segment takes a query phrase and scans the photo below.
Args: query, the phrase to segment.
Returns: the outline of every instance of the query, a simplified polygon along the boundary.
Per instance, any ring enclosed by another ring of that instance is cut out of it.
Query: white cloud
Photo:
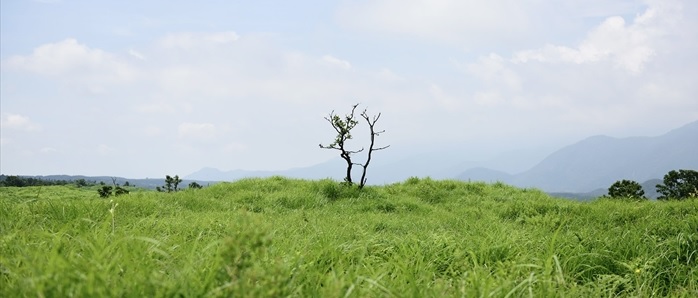
[[[489,86],[501,87],[502,86],[512,90],[520,90],[522,87],[522,79],[508,66],[509,62],[497,54],[492,53],[487,56],[480,57],[476,63],[470,64],[464,69],[469,73],[484,80]]]
[[[222,169],[279,169],[313,164],[335,156],[333,152],[318,150],[316,144],[332,138],[332,131],[321,118],[332,110],[343,112],[357,102],[375,112],[382,112],[381,125],[388,132],[380,138],[400,151],[397,141],[425,145],[466,140],[476,145],[467,150],[484,150],[483,138],[488,138],[502,149],[511,137],[521,139],[527,144],[556,140],[561,136],[567,140],[610,131],[606,127],[671,127],[698,115],[695,62],[695,26],[683,28],[681,37],[666,38],[673,28],[664,1],[650,3],[649,9],[637,9],[638,1],[573,0],[569,1],[511,1],[511,10],[495,11],[507,1],[421,1],[359,0],[347,5],[363,13],[344,23],[367,32],[336,31],[335,26],[327,26],[327,31],[309,33],[300,28],[272,28],[266,33],[256,33],[243,26],[244,38],[232,32],[172,33],[164,37],[157,33],[174,28],[165,23],[147,27],[158,31],[146,33],[132,27],[133,38],[67,40],[41,45],[32,53],[7,52],[2,62],[2,104],[9,111],[32,111],[31,119],[60,132],[37,140],[34,135],[6,129],[3,117],[3,147],[11,137],[12,144],[3,148],[3,160],[14,153],[5,148],[29,148],[35,152],[55,143],[66,158],[96,151],[112,155],[114,163],[129,164],[121,156],[138,156],[148,165],[124,170],[128,176],[152,175],[152,171],[174,167],[166,160],[179,160],[180,174],[213,164]],[[539,18],[566,35],[562,37],[532,26]],[[140,145],[111,149],[115,137],[132,139]],[[527,39],[526,44],[510,45],[509,39]],[[595,18],[581,18],[569,12],[576,10]],[[288,154],[278,155],[278,144],[282,144]],[[573,31],[564,22],[581,23]],[[544,39],[528,39],[531,33],[543,35]],[[118,69],[126,69],[130,75],[118,76]],[[566,4],[571,8],[558,12],[554,10]],[[468,16],[482,13],[484,20]],[[471,43],[483,48],[470,49]],[[70,122],[59,115],[70,115]]]
[[[145,56],[141,53],[135,50],[131,49],[128,52],[128,54],[140,60],[146,60]]]
[[[473,62],[452,61],[454,66],[468,75],[463,82],[473,88],[460,88],[456,85],[444,86],[443,92],[470,99],[462,110],[471,113],[470,117],[480,123],[492,123],[491,127],[497,127],[494,122],[503,120],[516,121],[517,128],[532,134],[546,134],[553,138],[569,138],[573,132],[580,137],[601,133],[611,133],[610,128],[643,126],[637,119],[655,119],[660,113],[676,115],[660,122],[664,123],[680,117],[672,125],[680,125],[697,118],[698,102],[694,99],[698,89],[685,78],[696,77],[695,62],[688,55],[698,44],[691,30],[686,30],[690,23],[674,20],[682,20],[682,11],[675,1],[648,1],[649,6],[644,8],[633,18],[614,16],[604,18],[582,35],[574,46],[552,43],[533,50],[516,50],[497,52],[482,56]],[[503,127],[498,133],[504,134],[507,128]]]
[[[152,102],[150,103],[143,103],[135,105],[135,110],[140,113],[148,113],[159,114],[163,113],[168,114],[175,113],[176,109],[172,104],[164,102]]]
[[[117,151],[113,148],[105,144],[101,144],[97,146],[96,150],[98,154],[104,156],[108,156]]]
[[[113,81],[128,81],[134,79],[136,74],[132,67],[119,61],[115,56],[102,50],[90,48],[83,44],[78,43],[77,40],[71,38],[55,43],[44,44],[36,48],[30,56],[12,56],[7,61],[8,66],[19,69],[44,75],[53,76],[63,76],[68,75],[85,79],[90,79],[95,76],[99,76],[97,79]]]
[[[374,76],[381,80],[395,82],[404,81],[404,78],[394,72],[388,68],[383,67]]]
[[[611,61],[615,67],[623,69],[634,74],[642,72],[645,66],[656,53],[655,48],[660,42],[662,37],[673,28],[674,24],[667,24],[664,19],[671,19],[680,18],[680,11],[678,7],[671,8],[662,6],[661,9],[657,7],[650,7],[642,14],[637,16],[631,24],[626,24],[625,20],[619,16],[610,17],[591,31],[581,43],[576,47],[561,46],[549,44],[541,49],[518,51],[511,60],[516,63],[526,63],[532,61],[548,63],[567,63],[582,64],[606,61]]]
[[[496,106],[500,104],[504,101],[500,93],[496,91],[486,91],[482,92],[478,92],[474,95],[474,99],[475,101],[478,105],[487,106]]]
[[[194,123],[187,122],[181,123],[178,127],[178,135],[180,138],[191,139],[196,139],[205,140],[215,138],[217,130],[215,125],[210,123]]]
[[[242,143],[233,142],[225,145],[223,149],[223,153],[229,154],[232,153],[239,153],[244,152],[248,150],[248,146]]]
[[[156,126],[148,126],[143,129],[143,133],[147,136],[156,136],[161,134],[161,128]]]
[[[479,58],[477,62],[467,66],[466,70],[471,73],[477,76],[488,80],[495,79],[500,72],[505,69],[505,59],[497,54],[492,53],[487,56]]]
[[[453,40],[465,40],[494,34],[512,36],[525,32],[529,26],[530,21],[527,13],[536,3],[524,1],[495,0],[489,1],[466,0],[378,0],[374,1],[362,1],[348,2],[341,10],[339,16],[340,20],[347,25],[369,31],[381,31],[414,36],[430,39]]]
[[[379,34],[381,38],[397,37],[398,42],[404,41],[404,36],[412,37],[416,40],[437,41],[457,44],[468,51],[475,50],[491,51],[495,48],[518,46],[529,48],[533,46],[547,43],[554,44],[553,40],[578,41],[578,35],[588,31],[589,25],[596,19],[616,16],[631,17],[649,6],[645,14],[636,18],[638,23],[648,23],[645,19],[652,19],[651,23],[666,26],[679,23],[682,0],[571,0],[567,1],[533,0],[493,0],[489,1],[467,0],[359,0],[347,1],[341,6],[337,15],[339,22],[347,27],[372,35]],[[642,52],[635,55],[647,55]]]
[[[29,132],[41,131],[42,129],[41,125],[38,124],[31,121],[28,117],[17,114],[3,114],[1,123],[3,128],[18,130]]]
[[[159,44],[163,47],[172,49],[176,48],[185,49],[191,49],[198,46],[228,44],[236,41],[240,38],[235,32],[230,31],[226,32],[204,33],[194,33],[190,32],[176,33],[169,34],[159,40]]]
[[[338,67],[345,69],[351,69],[351,63],[345,60],[340,59],[330,55],[324,55],[322,58],[323,61],[330,65]]]
[[[40,152],[43,153],[47,154],[55,152],[57,152],[57,149],[56,149],[52,147],[44,147],[40,149]]]

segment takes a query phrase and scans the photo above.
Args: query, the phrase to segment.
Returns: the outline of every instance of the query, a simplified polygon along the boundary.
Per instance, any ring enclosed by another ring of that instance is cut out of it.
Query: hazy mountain
[[[555,197],[562,198],[572,199],[580,201],[589,201],[608,194],[608,187],[604,187],[587,192],[549,192],[548,194]],[[644,182],[640,184],[645,192],[645,197],[655,200],[659,197],[659,193],[657,191],[657,184],[661,184],[663,183],[662,179],[652,179]]]
[[[656,199],[661,195],[657,192],[656,185],[661,184],[663,184],[663,179],[651,179],[641,184],[643,189],[645,193],[645,196],[649,198]]]
[[[216,181],[230,181],[248,177],[266,177],[276,175],[278,174],[276,172],[266,171],[248,171],[242,170],[222,171],[218,169],[209,167],[205,167],[198,171],[185,176],[184,178],[193,180]]]
[[[477,167],[465,171],[458,176],[459,179],[464,180],[490,181],[509,181],[513,179],[514,175],[509,174],[505,172],[482,167]],[[470,178],[474,176],[476,178]]]
[[[600,188],[592,191],[580,193],[564,192],[549,192],[550,195],[557,197],[573,199],[583,201],[593,200],[594,199],[608,194],[608,187]],[[664,183],[662,179],[652,179],[641,183],[641,185],[645,193],[645,197],[652,199],[656,199],[660,196],[656,189],[656,185]]]
[[[589,192],[548,192],[548,194],[554,197],[571,199],[579,201],[590,201],[605,195],[607,194],[607,189],[600,188]]]
[[[624,179],[639,181],[661,178],[670,170],[683,169],[698,169],[698,121],[696,121],[657,137],[641,137],[615,138],[607,136],[594,136],[559,150],[551,154],[531,169],[515,175],[481,170],[463,172],[457,176],[462,180],[500,181],[523,187],[535,187],[550,192],[585,192],[601,188],[607,188],[616,181]]]
[[[500,155],[486,161],[469,161],[464,151],[448,150],[441,152],[416,153],[403,155],[397,157],[383,152],[371,164],[368,171],[368,184],[383,184],[403,181],[412,176],[446,179],[451,178],[478,181],[499,181],[523,187],[535,187],[549,192],[590,194],[605,193],[606,189],[615,181],[625,179],[640,181],[661,178],[670,170],[681,169],[698,169],[698,125],[697,121],[657,137],[643,137],[615,138],[607,136],[594,136],[558,150],[546,156],[544,151],[514,151]],[[345,163],[341,158],[337,157],[326,162],[307,167],[276,171],[253,171],[241,170],[223,171],[213,168],[204,168],[183,178],[204,181],[231,181],[247,177],[267,177],[277,175],[295,178],[312,179],[330,178],[341,181],[344,177]],[[353,175],[355,180],[359,180],[361,168],[355,165]],[[646,193],[655,192],[655,189],[646,189]]]
[[[412,176],[494,182],[499,181],[522,187],[536,187],[557,196],[579,199],[590,199],[606,194],[608,187],[616,181],[624,179],[642,182],[647,197],[654,198],[658,196],[655,186],[668,171],[680,169],[698,169],[698,120],[657,137],[640,137],[618,138],[606,136],[594,136],[563,148],[545,156],[545,150],[507,152],[486,161],[469,161],[464,151],[451,148],[440,152],[378,155],[370,166],[368,172],[368,184],[384,184],[402,181]],[[311,166],[278,171],[254,171],[240,170],[224,171],[208,167],[183,177],[182,186],[194,181],[204,185],[217,181],[232,181],[248,177],[267,177],[277,175],[294,178],[313,179],[331,178],[340,181],[344,178],[345,161],[338,157],[325,162]],[[41,179],[64,180],[83,179],[111,184],[113,178],[107,176],[99,177],[54,175],[50,176],[34,176]],[[164,178],[150,179],[131,179],[116,177],[116,182],[122,184],[127,181],[138,186],[153,188],[164,184]],[[353,176],[356,181],[360,179],[361,167],[354,166]]]
[[[410,177],[430,177],[436,179],[452,179],[465,170],[476,167],[483,168],[495,168],[499,170],[506,170],[517,171],[523,168],[530,168],[543,157],[539,151],[514,151],[501,154],[487,161],[469,161],[465,159],[462,151],[456,150],[411,154],[397,158],[388,154],[376,156],[369,166],[367,174],[368,184],[379,185],[403,181]],[[286,170],[272,171],[255,171],[241,170],[223,171],[213,168],[207,167],[184,177],[187,179],[210,181],[231,181],[247,177],[268,177],[276,175],[295,178],[312,179],[331,178],[340,181],[345,177],[346,162],[338,157],[326,162],[307,167],[303,167]],[[361,167],[355,165],[351,175],[356,181],[361,177]]]
[[[341,170],[344,167],[343,160],[338,159],[308,167],[296,168],[287,170],[273,171],[260,171],[240,170],[222,171],[218,169],[207,167],[186,176],[185,179],[209,181],[232,181],[244,178],[255,177],[260,177],[283,176],[293,178],[316,179],[331,178],[341,180],[342,174]]]

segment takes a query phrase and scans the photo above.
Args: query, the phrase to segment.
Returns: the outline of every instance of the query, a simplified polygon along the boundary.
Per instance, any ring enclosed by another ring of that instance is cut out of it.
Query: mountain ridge
[[[403,181],[412,176],[440,179],[456,179],[468,181],[502,182],[520,187],[535,188],[565,197],[593,196],[604,191],[615,181],[626,179],[642,182],[662,178],[669,170],[686,169],[698,169],[698,125],[698,121],[694,121],[657,136],[636,136],[620,138],[603,135],[594,135],[563,147],[546,155],[540,152],[526,155],[513,151],[488,161],[468,161],[464,152],[457,151],[422,153],[395,158],[378,159],[369,167],[368,184],[378,185]],[[325,162],[310,166],[277,171],[220,170],[213,167],[205,167],[181,178],[186,180],[207,183],[219,181],[230,181],[251,177],[285,176],[290,178],[317,179],[331,178],[340,182],[344,177],[345,162],[338,157]],[[46,176],[33,176],[38,178],[59,179],[70,177],[77,179],[84,178],[111,183],[111,176],[87,176],[50,175]],[[152,187],[163,184],[162,179],[131,179],[116,177],[118,184],[128,180],[146,187]],[[519,162],[516,167],[506,167],[507,162],[523,159],[528,156],[527,162]],[[355,167],[354,176],[360,176],[360,167]],[[530,164],[526,170],[520,170],[526,163]],[[645,189],[648,194],[655,189]],[[534,157],[538,160],[529,163]]]
[[[698,133],[698,120],[655,137],[634,137],[618,138],[602,135],[592,136],[554,152],[530,169],[515,175],[488,176],[466,171],[456,177],[461,180],[499,181],[521,187],[536,187],[548,192],[566,192],[581,193],[610,186],[613,182],[624,179],[643,181],[660,178],[670,170],[683,169],[698,169]]]

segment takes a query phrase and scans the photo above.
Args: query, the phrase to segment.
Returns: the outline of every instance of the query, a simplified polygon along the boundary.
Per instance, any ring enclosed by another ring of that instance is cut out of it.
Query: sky
[[[357,103],[371,115],[382,114],[375,128],[386,131],[377,138],[377,145],[392,146],[373,158],[402,158],[426,152],[455,152],[463,160],[484,160],[508,152],[548,152],[600,133],[616,137],[659,135],[698,119],[698,1],[689,0],[487,0],[394,0],[260,1],[210,0],[195,1],[3,0],[0,4],[0,173],[12,175],[104,175],[139,178],[189,174],[207,166],[220,169],[277,170],[308,166],[339,158],[338,152],[318,148],[334,140],[334,131],[324,119],[332,111],[343,116]],[[356,127],[353,149],[367,146],[366,125]]]

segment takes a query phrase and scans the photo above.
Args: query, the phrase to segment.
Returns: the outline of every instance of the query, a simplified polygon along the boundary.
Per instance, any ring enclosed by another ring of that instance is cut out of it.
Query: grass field
[[[411,178],[402,183],[368,187],[361,191],[328,180],[310,181],[275,177],[266,179],[248,179],[175,193],[137,192],[111,199],[99,199],[95,189],[66,186],[15,188],[0,188],[0,297],[200,297],[289,297],[566,297],[657,296],[698,297],[698,201],[644,202],[601,200],[585,203],[553,198],[537,190],[515,188],[500,183],[490,184]]]

